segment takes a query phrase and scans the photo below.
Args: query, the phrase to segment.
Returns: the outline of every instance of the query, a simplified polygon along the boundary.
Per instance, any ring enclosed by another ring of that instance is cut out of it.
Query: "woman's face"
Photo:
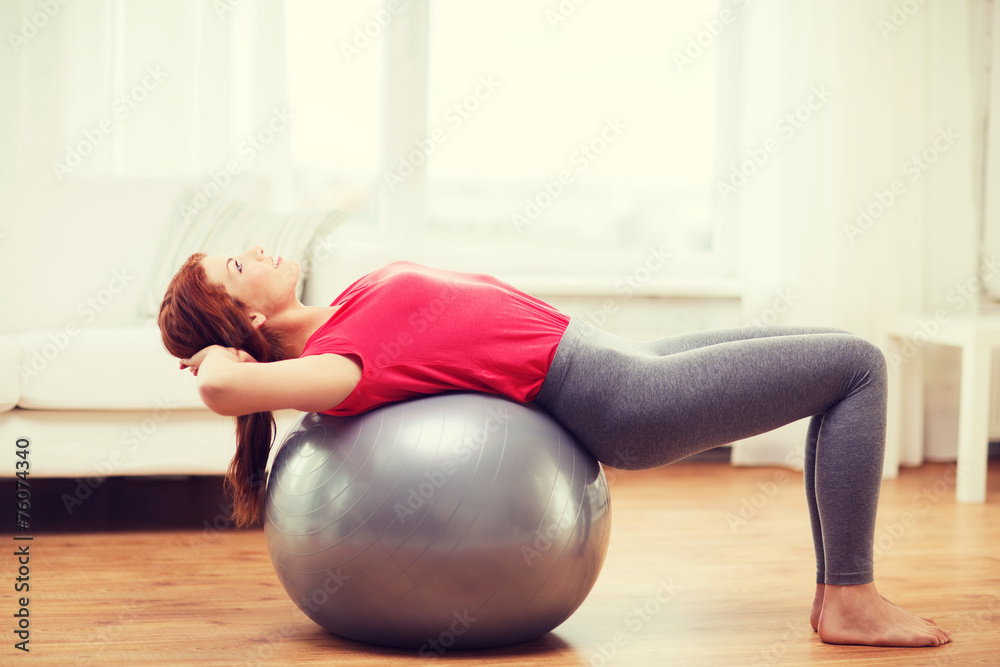
[[[301,267],[293,260],[286,261],[282,258],[265,255],[262,247],[258,245],[239,255],[216,255],[204,257],[201,261],[209,280],[223,286],[230,295],[246,304],[253,311],[260,312],[268,317],[287,306],[295,298],[295,289]]]

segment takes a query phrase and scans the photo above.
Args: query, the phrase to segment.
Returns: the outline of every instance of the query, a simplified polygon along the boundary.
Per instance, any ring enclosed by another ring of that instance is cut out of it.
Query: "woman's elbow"
[[[235,406],[231,400],[231,393],[224,388],[210,382],[200,382],[198,386],[199,395],[204,404],[212,411],[223,416],[238,416],[242,414],[235,410]]]

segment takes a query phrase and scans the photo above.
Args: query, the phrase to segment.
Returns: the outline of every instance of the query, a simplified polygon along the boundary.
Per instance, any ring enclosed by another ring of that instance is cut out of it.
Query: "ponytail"
[[[272,412],[259,412],[236,416],[236,431],[237,449],[228,469],[226,481],[233,493],[233,519],[237,526],[244,527],[253,524],[260,516],[263,503],[263,494],[266,490],[265,471],[275,434],[275,421]]]
[[[248,309],[245,304],[229,295],[222,286],[210,282],[200,262],[205,256],[202,252],[191,255],[170,282],[159,311],[158,322],[164,346],[171,355],[181,359],[190,357],[203,348],[215,344],[244,350],[260,363],[287,359],[287,343],[279,333],[253,326]],[[265,475],[271,447],[274,441],[276,426],[272,412],[266,411],[237,416],[235,420],[236,452],[227,471],[226,484],[233,494],[233,520],[238,527],[248,527],[260,518],[266,484]]]

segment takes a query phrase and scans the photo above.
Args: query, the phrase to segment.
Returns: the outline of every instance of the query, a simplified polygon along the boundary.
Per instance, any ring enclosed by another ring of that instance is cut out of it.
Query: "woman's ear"
[[[255,328],[259,329],[266,321],[266,316],[259,312],[251,313],[252,320],[252,324]]]

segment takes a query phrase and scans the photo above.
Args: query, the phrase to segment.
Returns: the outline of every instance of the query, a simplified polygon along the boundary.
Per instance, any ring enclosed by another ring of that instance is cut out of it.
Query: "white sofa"
[[[200,475],[224,473],[235,450],[234,419],[217,415],[205,408],[196,392],[196,379],[164,350],[154,317],[140,316],[139,305],[179,193],[186,187],[204,185],[204,179],[73,178],[51,189],[20,192],[5,203],[0,231],[0,443],[12,456],[17,438],[29,438],[32,477],[77,477],[93,485],[94,479],[124,475]],[[326,305],[365,268],[336,256],[332,235],[316,239],[311,271],[302,300],[308,305]],[[267,182],[248,174],[223,193],[261,207],[270,206]],[[291,410],[275,412],[279,439],[301,414]],[[0,468],[0,477],[13,477],[14,464]]]

